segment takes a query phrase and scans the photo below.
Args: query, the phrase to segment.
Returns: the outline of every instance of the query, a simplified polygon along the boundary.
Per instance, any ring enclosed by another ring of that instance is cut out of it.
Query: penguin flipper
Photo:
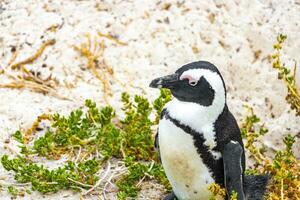
[[[222,153],[223,158],[224,170],[224,175],[226,191],[228,196],[231,197],[233,191],[237,192],[238,198],[236,199],[241,200],[245,200],[245,197],[243,187],[243,170],[241,161],[243,150],[242,146],[237,142],[235,141],[230,141],[230,142],[226,144]]]
[[[173,193],[175,192],[170,192],[172,193],[166,194],[168,195],[164,197],[163,200],[177,200],[177,198],[175,194]]]
[[[244,178],[244,187],[245,195],[248,200],[262,200],[266,191],[266,188],[270,177],[267,173],[266,175],[246,175]]]
[[[159,161],[161,162],[161,160],[159,146],[158,131],[155,136],[154,142],[154,146],[156,151],[157,152]]]

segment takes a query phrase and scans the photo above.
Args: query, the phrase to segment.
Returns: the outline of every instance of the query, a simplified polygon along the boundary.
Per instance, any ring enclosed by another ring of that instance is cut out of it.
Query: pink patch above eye
[[[197,83],[197,80],[192,77],[189,75],[182,75],[181,77],[180,75],[180,80],[188,80],[189,84],[193,83]]]

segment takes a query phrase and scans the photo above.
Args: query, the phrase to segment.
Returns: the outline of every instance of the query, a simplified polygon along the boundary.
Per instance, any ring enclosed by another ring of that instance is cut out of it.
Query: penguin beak
[[[165,76],[158,78],[157,78],[153,80],[152,81],[149,86],[153,88],[168,88],[170,89],[173,85],[173,84],[179,80],[178,78],[178,74],[172,74],[170,75]]]

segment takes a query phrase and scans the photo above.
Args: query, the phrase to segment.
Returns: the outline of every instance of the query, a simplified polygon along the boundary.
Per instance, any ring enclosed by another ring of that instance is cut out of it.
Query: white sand
[[[284,48],[284,60],[289,66],[293,65],[293,59],[300,63],[299,53],[300,47],[300,1],[261,0],[245,1],[162,1],[135,1],[125,0],[116,1],[36,0],[0,0],[0,69],[5,68],[12,55],[10,46],[16,46],[20,53],[16,61],[22,60],[33,54],[43,41],[54,38],[56,42],[55,46],[48,47],[40,59],[26,67],[30,69],[42,72],[42,76],[47,77],[50,73],[61,82],[73,83],[79,79],[74,88],[69,90],[62,86],[58,88],[58,93],[73,100],[67,101],[37,93],[24,89],[20,90],[12,89],[0,89],[0,155],[11,152],[4,148],[4,141],[9,138],[19,128],[27,129],[39,114],[53,112],[67,113],[75,108],[83,105],[85,99],[88,98],[104,105],[102,87],[99,81],[88,70],[82,71],[86,63],[70,45],[81,43],[84,32],[94,34],[98,31],[117,35],[121,41],[127,42],[128,46],[120,46],[106,41],[107,50],[104,55],[107,62],[114,68],[116,77],[128,85],[126,89],[114,81],[112,88],[114,95],[109,101],[118,107],[121,92],[126,90],[132,93],[144,94],[153,99],[158,95],[158,91],[148,88],[149,82],[155,77],[172,72],[185,63],[198,60],[206,60],[216,64],[222,73],[228,88],[228,106],[240,122],[246,110],[242,106],[246,103],[254,107],[255,111],[269,129],[269,134],[264,138],[264,142],[270,149],[279,149],[282,135],[289,133],[300,135],[300,117],[296,118],[285,101],[286,89],[282,82],[277,80],[277,74],[266,57],[272,53],[272,46],[278,33],[284,33],[289,36]],[[43,196],[35,192],[27,196],[23,199],[79,199],[79,195],[68,191],[56,194]],[[12,182],[12,174],[7,173],[0,165],[1,183]],[[154,199],[158,197],[153,190],[143,192],[143,199]],[[56,33],[46,30],[53,25],[63,25]],[[12,141],[6,145],[17,151],[17,143]],[[1,199],[11,199],[5,189],[1,194]],[[0,75],[0,83],[5,83],[9,80],[6,75]],[[254,55],[256,51],[261,51],[259,58],[255,59]],[[298,86],[300,86],[300,71],[298,67]],[[169,10],[164,10],[166,3],[170,3]],[[299,142],[297,142],[296,152],[300,150]],[[47,68],[41,68],[43,63],[47,63]],[[197,48],[200,52],[193,52],[193,47]]]

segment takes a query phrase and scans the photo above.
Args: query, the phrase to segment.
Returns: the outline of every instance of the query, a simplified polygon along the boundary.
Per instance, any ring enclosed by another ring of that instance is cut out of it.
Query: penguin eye
[[[196,86],[198,82],[193,80],[194,81],[190,81],[189,84],[189,85],[194,86]]]
[[[196,86],[198,84],[198,80],[194,79],[192,76],[188,75],[182,75],[181,77],[180,75],[180,80],[185,81],[187,81],[190,86]]]

